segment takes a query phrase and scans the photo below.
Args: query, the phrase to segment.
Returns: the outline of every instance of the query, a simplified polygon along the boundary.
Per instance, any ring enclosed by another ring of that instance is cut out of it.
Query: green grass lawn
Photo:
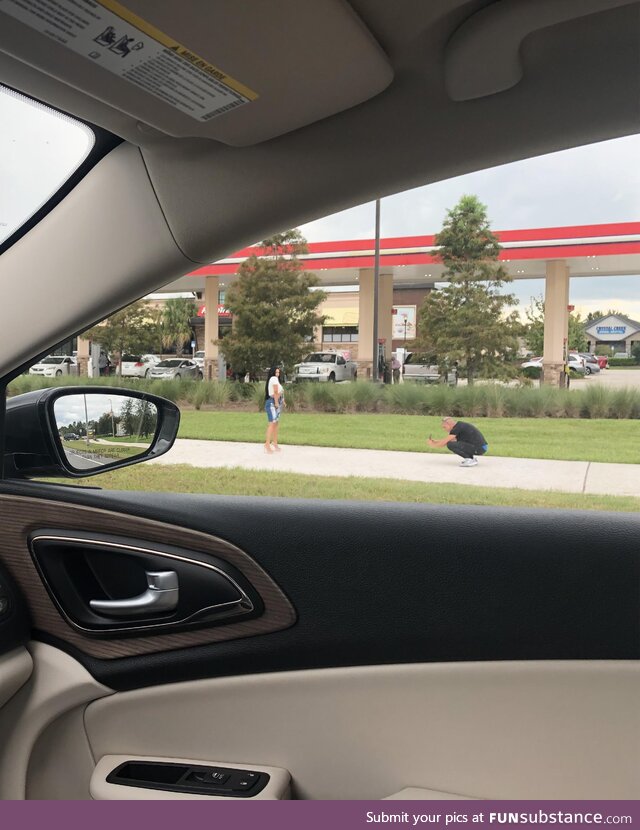
[[[463,418],[478,426],[488,441],[491,454],[498,456],[627,463],[640,463],[640,422],[636,420],[535,418]],[[439,417],[412,415],[358,414],[309,414],[284,412],[280,429],[280,443],[289,444],[422,452],[441,452],[445,450],[430,450],[425,443],[430,433],[437,438],[444,436]],[[258,442],[264,440],[266,421],[263,413],[191,410],[182,412],[179,438]]]
[[[640,510],[640,498],[575,494],[444,484],[429,484],[382,479],[347,477],[319,477],[288,473],[231,469],[196,468],[186,465],[164,467],[160,465],[146,465],[128,468],[85,479],[75,480],[74,484],[116,489],[160,492],[329,499],[368,501],[391,501],[415,503],[450,504],[636,512]],[[59,483],[70,483],[70,479],[55,479]]]

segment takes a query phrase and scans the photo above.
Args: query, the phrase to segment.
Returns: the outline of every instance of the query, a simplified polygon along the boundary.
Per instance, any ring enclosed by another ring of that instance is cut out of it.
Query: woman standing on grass
[[[268,377],[265,386],[265,409],[268,421],[265,444],[265,453],[280,452],[278,444],[278,434],[279,420],[282,408],[284,405],[284,391],[280,379],[281,371],[279,367],[272,367],[269,371]]]

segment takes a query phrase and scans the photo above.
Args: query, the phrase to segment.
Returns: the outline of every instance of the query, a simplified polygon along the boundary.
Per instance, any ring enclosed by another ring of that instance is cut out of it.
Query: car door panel
[[[353,667],[211,679],[119,693],[88,705],[84,718],[94,757],[128,754],[170,758],[174,756],[224,759],[255,766],[268,765],[290,770],[295,797],[307,799],[381,799],[411,785],[478,798],[632,798],[640,763],[638,699],[640,692],[640,666],[626,661],[534,661],[522,662],[446,663]]]
[[[12,717],[12,712],[31,712],[29,683],[5,708],[0,721],[23,724],[9,730],[10,746],[22,746],[23,779],[15,768],[2,786],[16,798],[88,797],[94,763],[111,754],[278,766],[292,773],[294,798],[384,798],[409,787],[480,798],[633,797],[640,723],[637,709],[640,645],[640,560],[634,546],[638,525],[637,516],[398,504],[373,504],[120,492],[5,481],[0,487],[0,507],[5,517],[1,558],[23,588],[35,623],[34,661],[61,666],[71,660],[80,674],[79,688],[38,718]],[[128,535],[151,542],[185,546],[232,561],[260,589],[266,612],[257,619],[190,631],[121,638],[84,636],[61,616],[41,582],[29,554],[28,536],[41,528]],[[69,766],[84,770],[68,788],[52,769],[67,752]],[[281,599],[277,630],[255,628]]]
[[[640,690],[640,666],[630,661],[482,662],[478,663],[389,665],[250,675],[171,684],[106,695],[74,709],[52,722],[32,750],[27,787],[29,798],[89,798],[89,785],[94,798],[148,798],[150,793],[133,789],[127,794],[106,786],[106,774],[127,758],[174,762],[179,759],[288,771],[292,779],[292,797],[300,799],[377,799],[391,796],[410,786],[462,798],[621,799],[634,797],[639,762],[637,701]],[[43,651],[49,664],[55,657],[53,648],[35,643],[35,660]]]

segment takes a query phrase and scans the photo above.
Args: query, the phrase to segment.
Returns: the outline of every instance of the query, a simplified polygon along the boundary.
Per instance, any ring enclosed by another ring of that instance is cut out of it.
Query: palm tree
[[[192,331],[189,318],[196,316],[196,305],[194,300],[182,298],[168,300],[165,304],[163,311],[163,332],[162,337],[164,345],[170,347],[175,345],[176,353],[182,354],[185,340],[189,339]]]

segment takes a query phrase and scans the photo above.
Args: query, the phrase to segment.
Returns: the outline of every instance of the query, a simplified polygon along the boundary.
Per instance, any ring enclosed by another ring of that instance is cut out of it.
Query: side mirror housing
[[[54,476],[80,478],[131,465],[166,453],[174,443],[180,421],[180,412],[175,404],[161,397],[133,390],[91,386],[87,387],[57,387],[34,391],[7,399],[5,426],[4,476],[15,478]]]

